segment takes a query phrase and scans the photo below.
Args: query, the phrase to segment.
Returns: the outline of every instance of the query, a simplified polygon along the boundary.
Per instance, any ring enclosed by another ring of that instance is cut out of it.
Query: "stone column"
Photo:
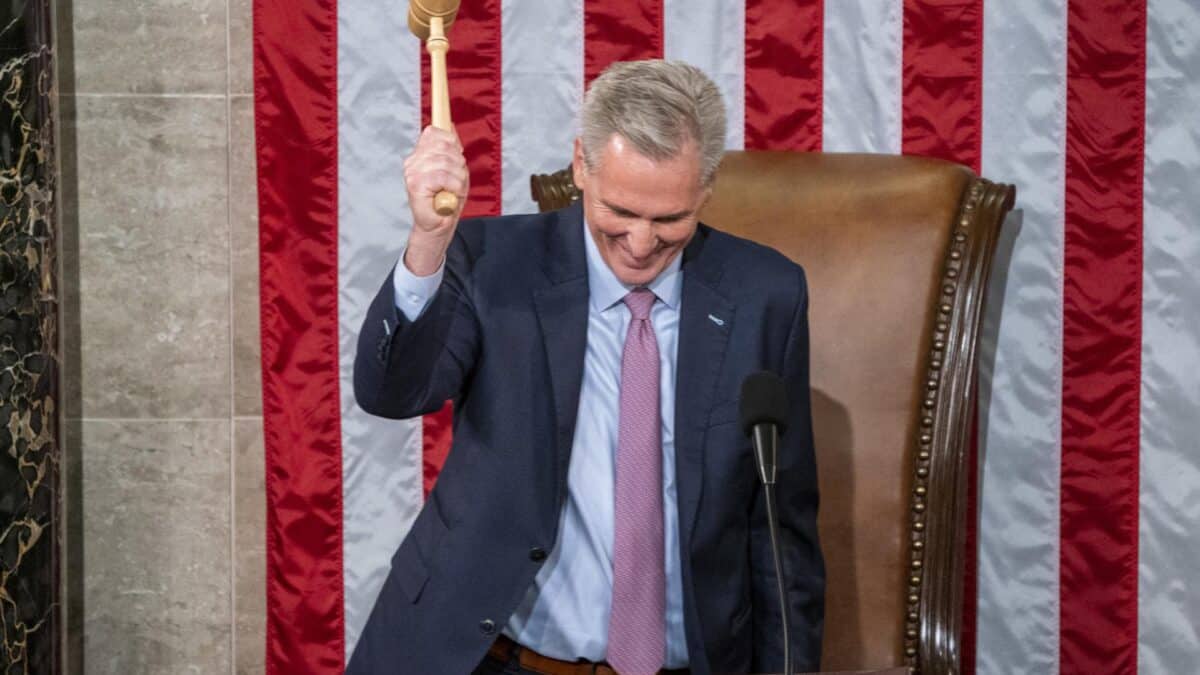
[[[0,223],[0,632],[0,671],[7,673],[60,673],[60,638],[59,411],[58,279],[56,191],[57,187],[55,101],[50,0],[16,0],[0,5]]]

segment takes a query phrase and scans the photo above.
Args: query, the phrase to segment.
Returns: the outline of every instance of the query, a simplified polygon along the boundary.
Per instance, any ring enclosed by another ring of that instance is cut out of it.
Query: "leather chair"
[[[728,152],[701,220],[718,228],[774,247],[805,267],[810,285],[811,376],[815,433],[821,495],[820,536],[828,569],[822,669],[851,670],[907,665],[922,673],[956,673],[961,670],[964,584],[967,555],[968,476],[971,472],[979,336],[985,290],[1001,224],[1014,202],[1015,188],[978,178],[966,167],[938,160],[902,156],[768,152]],[[532,194],[542,210],[560,208],[579,197],[568,170],[531,177]]]

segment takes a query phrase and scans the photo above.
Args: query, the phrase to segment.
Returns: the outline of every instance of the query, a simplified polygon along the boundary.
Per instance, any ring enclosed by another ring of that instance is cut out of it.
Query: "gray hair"
[[[594,163],[614,133],[629,141],[638,152],[655,161],[661,161],[677,157],[688,140],[695,142],[701,154],[701,183],[706,185],[712,182],[724,153],[726,124],[726,113],[721,93],[712,80],[696,67],[679,61],[645,60],[614,63],[592,82],[585,97],[581,117],[581,135],[585,161],[589,170],[594,169]]]

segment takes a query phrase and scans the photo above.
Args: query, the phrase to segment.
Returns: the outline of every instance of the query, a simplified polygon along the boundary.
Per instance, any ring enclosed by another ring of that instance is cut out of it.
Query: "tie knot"
[[[653,292],[645,288],[637,288],[627,294],[623,300],[631,312],[633,319],[638,320],[645,320],[649,318],[650,311],[656,299],[656,297]]]

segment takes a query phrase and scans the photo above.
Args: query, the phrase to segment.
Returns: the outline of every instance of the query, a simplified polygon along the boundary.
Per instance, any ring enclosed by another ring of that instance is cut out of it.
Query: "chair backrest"
[[[702,220],[716,228],[772,246],[805,267],[810,285],[811,369],[814,425],[821,495],[820,534],[827,567],[826,619],[822,666],[826,670],[853,670],[906,664],[928,674],[960,671],[968,466],[974,417],[977,347],[984,292],[1000,225],[1014,201],[1014,188],[985,181],[957,164],[915,157],[774,152],[730,152],[726,156]],[[579,196],[567,171],[531,178],[532,191],[542,210],[562,207]]]

